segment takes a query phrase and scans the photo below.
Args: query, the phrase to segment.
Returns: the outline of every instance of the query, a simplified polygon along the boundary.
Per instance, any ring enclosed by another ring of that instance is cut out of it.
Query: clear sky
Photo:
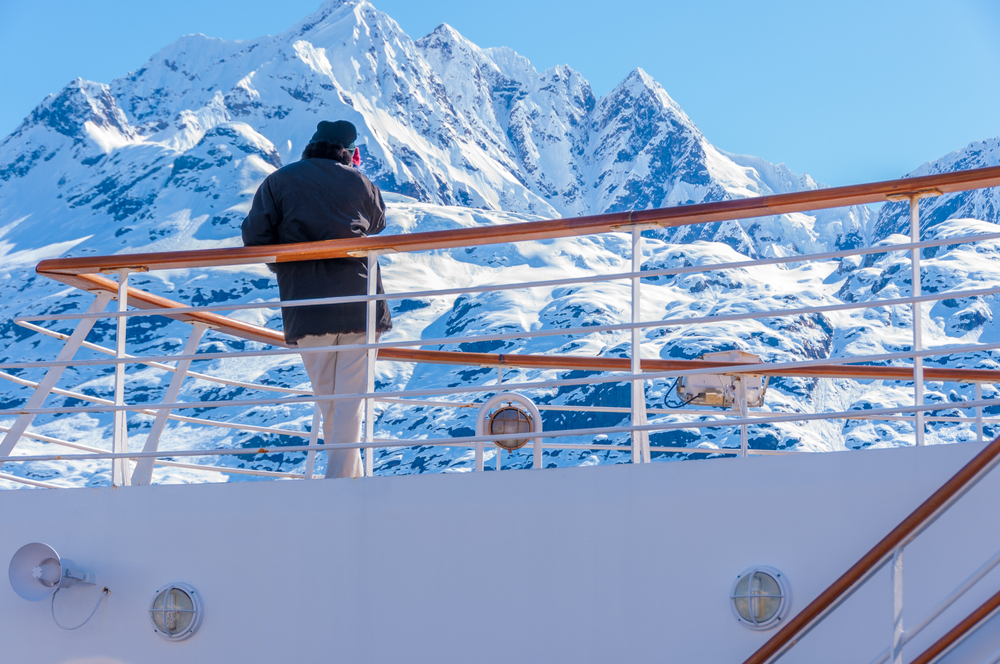
[[[584,74],[598,96],[605,94],[637,66],[658,80],[718,148],[780,162],[832,185],[894,178],[970,142],[1000,136],[1000,0],[594,0],[473,2],[469,0],[372,0],[416,40],[444,21],[481,46],[507,45],[529,58],[538,70],[565,63]],[[140,0],[0,0],[0,137],[10,134],[35,105],[77,76],[105,83],[140,66],[156,51],[183,34],[198,33],[229,39],[246,39],[281,32],[317,8],[321,0],[174,0],[153,3]]]

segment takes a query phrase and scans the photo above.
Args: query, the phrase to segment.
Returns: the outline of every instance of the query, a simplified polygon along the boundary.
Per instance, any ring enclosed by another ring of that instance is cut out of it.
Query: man
[[[356,128],[348,121],[320,122],[301,159],[270,174],[257,190],[250,211],[241,227],[245,246],[280,244],[356,238],[379,233],[385,228],[385,209],[380,190],[357,170]],[[368,272],[366,258],[339,258],[276,264],[269,266],[276,274],[282,301],[367,294]],[[366,344],[366,302],[282,308],[285,342],[302,347]],[[366,350],[302,353],[302,359],[316,395],[365,393]],[[319,402],[325,443],[331,444],[360,442],[362,402],[361,398]],[[329,451],[326,478],[357,477],[364,475],[358,448]],[[377,333],[391,329],[391,318],[384,299],[377,301]],[[385,293],[378,272],[377,293]]]

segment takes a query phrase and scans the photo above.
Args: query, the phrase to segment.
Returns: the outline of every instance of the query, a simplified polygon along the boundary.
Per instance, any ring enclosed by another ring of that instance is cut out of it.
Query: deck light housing
[[[791,603],[790,589],[784,576],[780,571],[768,566],[758,566],[747,569],[739,575],[733,585],[731,596],[732,609],[739,622],[750,629],[759,630],[766,630],[776,626],[787,616]]]
[[[199,628],[203,618],[203,603],[199,593],[190,585],[183,583],[173,583],[164,586],[157,590],[150,605],[149,612],[154,631],[163,638],[169,641],[182,641],[192,636]]]

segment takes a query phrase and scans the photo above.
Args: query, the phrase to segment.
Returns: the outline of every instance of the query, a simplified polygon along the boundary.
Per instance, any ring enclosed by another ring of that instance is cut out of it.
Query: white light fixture
[[[149,609],[150,618],[155,632],[169,641],[182,641],[192,636],[199,628],[203,618],[203,603],[198,592],[188,584],[180,583],[172,583],[157,589]]]
[[[506,406],[500,408],[490,414],[488,428],[490,434],[510,434],[531,433],[533,421],[530,414],[523,409],[516,406],[511,402],[507,402]],[[519,449],[528,443],[528,438],[520,439],[505,439],[493,441],[496,446],[508,451],[513,451]]]
[[[762,406],[769,378],[752,374],[727,375],[721,374],[698,374],[682,376],[677,385],[678,396],[687,404],[703,405],[730,408],[739,402],[741,391],[745,390],[746,406],[751,407]],[[754,364],[761,363],[760,356],[737,350],[701,354],[700,360],[714,362],[728,362],[736,364]]]
[[[786,580],[783,574],[774,568],[766,566],[758,566],[746,570],[737,577],[731,592],[731,602],[733,611],[739,622],[751,629],[766,630],[778,625],[787,615],[791,605],[791,594]]]
[[[70,559],[60,557],[53,547],[43,543],[36,542],[22,546],[12,557],[9,567],[9,580],[14,591],[22,598],[31,601],[39,601],[52,597],[51,615],[56,625],[65,630],[76,630],[83,626],[93,617],[103,600],[110,592],[107,586],[102,590],[93,610],[82,622],[72,627],[68,627],[60,623],[56,617],[55,606],[55,596],[61,590],[79,583],[89,585],[95,585],[95,576],[83,570]]]
[[[61,589],[79,583],[91,585],[95,583],[94,575],[83,571],[71,560],[62,557],[49,545],[37,542],[22,546],[12,557],[9,568],[9,580],[14,591],[22,598],[31,601],[40,601],[46,599]]]
[[[493,395],[481,404],[476,416],[475,435],[481,437],[506,433],[517,435],[531,432],[533,442],[533,468],[539,469],[543,468],[542,446],[542,419],[539,410],[531,399],[515,392],[504,391]],[[501,450],[497,450],[496,458],[498,471],[503,449],[514,450],[523,446],[529,440],[519,438],[493,441]],[[484,441],[476,442],[475,459],[475,471],[484,471]],[[521,410],[521,414],[509,412],[501,418],[495,418],[498,413],[508,408]],[[506,402],[507,406],[492,414],[490,410]]]

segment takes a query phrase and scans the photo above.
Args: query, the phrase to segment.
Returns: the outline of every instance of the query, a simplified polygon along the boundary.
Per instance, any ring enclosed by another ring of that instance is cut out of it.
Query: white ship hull
[[[106,585],[112,592],[85,627],[68,633],[53,625],[48,601],[25,602],[8,585],[0,592],[1,640],[4,662],[70,663],[265,662],[742,662],[774,633],[749,630],[736,621],[729,597],[734,578],[751,565],[779,568],[790,584],[793,616],[983,447],[966,445],[678,463],[301,482],[271,482],[3,492],[0,560],[8,560],[22,544],[42,540],[97,575],[97,586],[75,586],[57,594],[55,609],[64,625],[82,621]],[[989,476],[905,550],[905,617],[913,624],[1000,548],[996,505],[1000,503],[1000,477]],[[869,662],[891,643],[892,596],[887,567],[782,659],[788,662]],[[168,642],[154,634],[147,610],[156,590],[169,582],[189,583],[203,596],[206,615],[199,631],[185,642]],[[918,653],[1000,586],[1000,572],[994,571],[906,648]],[[979,662],[1000,644],[998,626],[988,624],[944,661]]]

